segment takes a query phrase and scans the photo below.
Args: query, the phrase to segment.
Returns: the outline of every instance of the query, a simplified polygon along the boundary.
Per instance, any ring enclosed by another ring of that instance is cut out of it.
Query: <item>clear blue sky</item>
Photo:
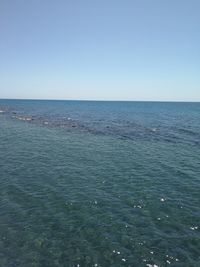
[[[167,100],[200,101],[200,0],[194,0],[0,0],[0,98],[82,99],[123,100]]]

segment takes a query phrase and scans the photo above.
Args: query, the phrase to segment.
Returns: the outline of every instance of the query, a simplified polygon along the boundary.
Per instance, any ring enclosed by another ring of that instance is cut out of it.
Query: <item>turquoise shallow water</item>
[[[0,138],[0,266],[12,267],[17,266],[49,266],[106,266],[165,266],[196,267],[200,266],[200,169],[199,122],[200,104],[140,103],[90,103],[72,102],[9,101],[1,100],[0,106]]]

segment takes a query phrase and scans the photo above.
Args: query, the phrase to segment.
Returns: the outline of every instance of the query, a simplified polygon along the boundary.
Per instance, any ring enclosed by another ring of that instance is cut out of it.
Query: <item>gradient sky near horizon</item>
[[[117,100],[200,101],[200,0],[194,0],[70,0],[0,0],[0,98],[70,99]]]

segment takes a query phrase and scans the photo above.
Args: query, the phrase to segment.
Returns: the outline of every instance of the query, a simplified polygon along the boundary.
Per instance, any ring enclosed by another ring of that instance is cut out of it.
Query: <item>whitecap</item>
[[[189,228],[192,230],[197,230],[198,228],[198,226],[193,226]]]

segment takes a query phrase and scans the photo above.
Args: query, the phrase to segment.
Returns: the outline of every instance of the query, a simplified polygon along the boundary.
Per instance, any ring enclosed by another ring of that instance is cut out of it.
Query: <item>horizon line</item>
[[[200,103],[200,100],[125,100],[127,99],[122,100],[118,100],[110,99],[112,100],[106,99],[57,99],[39,98],[0,98],[0,100],[19,100],[36,101],[73,101],[98,102],[150,102],[167,103]]]

